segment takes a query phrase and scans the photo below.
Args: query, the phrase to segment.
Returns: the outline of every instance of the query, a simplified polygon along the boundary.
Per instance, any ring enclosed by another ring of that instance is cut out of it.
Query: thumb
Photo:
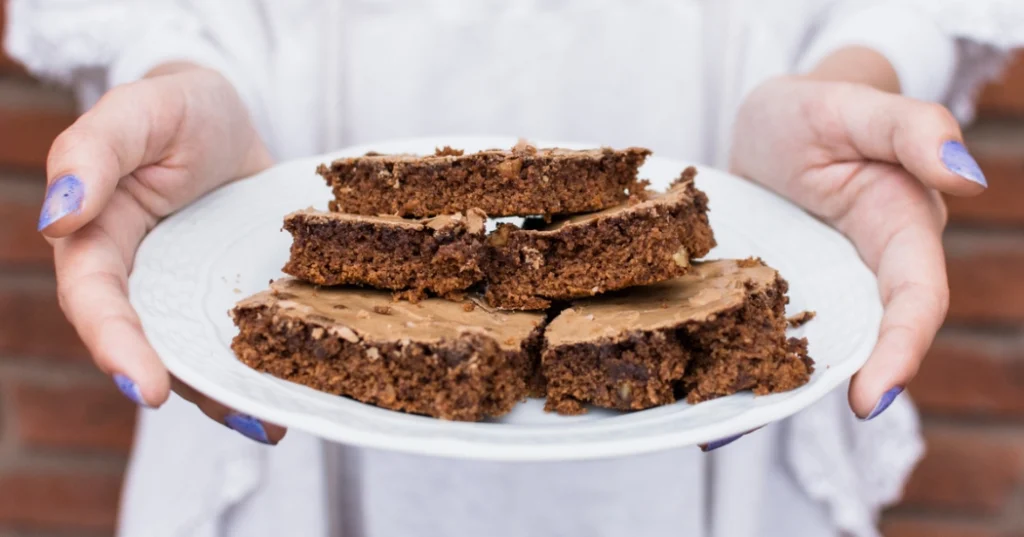
[[[919,101],[864,86],[846,85],[840,87],[835,105],[842,122],[846,127],[847,140],[858,155],[848,155],[900,165],[927,186],[952,195],[965,196],[977,195],[985,190],[987,182],[982,171],[963,143],[963,137],[959,124],[947,108],[938,104]]]
[[[121,179],[141,167],[158,161],[172,140],[185,108],[183,94],[163,78],[153,78],[118,87],[107,93],[96,105],[56,138],[50,149],[47,162],[48,186],[37,229],[49,237],[62,237],[74,232],[96,218],[111,197]]]

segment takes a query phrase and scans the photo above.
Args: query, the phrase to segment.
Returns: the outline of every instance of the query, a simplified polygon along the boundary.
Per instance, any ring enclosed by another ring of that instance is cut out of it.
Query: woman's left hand
[[[884,313],[877,343],[868,361],[850,382],[849,404],[857,416],[867,420],[883,412],[914,376],[946,315],[949,297],[941,235],[948,216],[940,192],[960,196],[978,195],[988,186],[980,169],[963,144],[959,124],[946,108],[875,89],[868,85],[823,81],[805,77],[790,76],[770,80],[751,92],[742,106],[735,124],[730,165],[731,171],[767,186],[838,229],[853,242],[865,263],[877,274]]]

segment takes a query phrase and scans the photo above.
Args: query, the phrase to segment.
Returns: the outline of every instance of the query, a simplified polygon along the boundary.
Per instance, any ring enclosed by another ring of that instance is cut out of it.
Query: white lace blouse
[[[235,84],[276,157],[290,158],[387,138],[451,134],[499,134],[622,145],[646,145],[661,154],[722,166],[734,113],[746,92],[770,76],[808,69],[830,52],[850,43],[873,47],[891,59],[907,96],[947,103],[962,120],[970,120],[976,88],[998,73],[1009,47],[1024,44],[1024,7],[1016,0],[288,0],[9,0],[5,47],[38,76],[74,85],[85,107],[110,86],[137,79],[161,61],[188,60],[218,69]],[[277,449],[260,447],[209,421],[180,399],[142,417],[125,488],[120,532],[121,536],[399,536],[412,535],[717,537],[875,535],[879,509],[895,500],[923,449],[914,408],[906,395],[874,422],[860,423],[847,408],[845,390],[838,390],[812,408],[706,456],[694,448],[619,460],[556,464],[501,464],[442,460],[328,446],[294,430]]]

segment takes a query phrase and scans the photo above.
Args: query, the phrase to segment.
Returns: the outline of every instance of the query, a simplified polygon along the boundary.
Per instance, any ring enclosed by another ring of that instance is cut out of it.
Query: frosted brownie
[[[644,148],[576,150],[554,148],[541,150],[523,142],[509,150],[489,150],[468,154],[447,147],[430,156],[368,154],[362,157],[344,158],[318,168],[318,172],[332,188],[335,198],[330,204],[331,211],[369,215],[390,214],[407,217],[425,217],[466,211],[477,207],[491,217],[570,214],[601,210],[622,202],[643,186],[637,179],[638,169],[651,152]]]
[[[483,279],[481,264],[485,247],[485,214],[475,208],[463,213],[418,220],[386,216],[365,216],[324,212],[308,209],[289,214],[284,221],[284,228],[294,236],[289,260],[282,271],[302,280],[321,285],[355,284],[390,290],[404,290],[413,298],[422,298],[427,290],[441,296],[464,290]]]
[[[579,301],[558,315],[547,327],[541,365],[547,384],[547,409],[567,414],[582,413],[584,404],[623,410],[642,409],[671,403],[682,397],[693,403],[746,390],[761,394],[790,390],[807,383],[814,366],[807,354],[805,340],[787,339],[785,311],[787,284],[778,273],[758,260],[696,262],[688,275],[655,285],[630,289],[611,296]]]
[[[683,275],[689,268],[691,259],[703,258],[716,243],[707,217],[708,199],[694,184],[695,168],[685,170],[667,192],[653,195],[645,201],[628,202],[600,212],[577,216],[536,229],[521,229],[511,224],[502,224],[487,239],[490,249],[487,264],[487,300],[493,306],[505,309],[545,309],[551,302],[595,295],[609,291],[659,282]]]
[[[527,395],[527,380],[533,372],[545,318],[542,314],[497,312],[471,303],[429,298],[416,304],[392,301],[387,292],[355,288],[320,288],[289,278],[273,282],[270,289],[241,301],[231,312],[239,331],[231,346],[241,361],[254,369],[325,392],[342,395],[384,408],[452,420],[477,420],[502,415]]]

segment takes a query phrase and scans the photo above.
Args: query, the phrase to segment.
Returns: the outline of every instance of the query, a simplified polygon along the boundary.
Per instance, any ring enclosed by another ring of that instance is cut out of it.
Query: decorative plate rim
[[[695,405],[681,403],[604,419],[524,425],[515,424],[451,422],[393,412],[313,390],[264,375],[243,366],[223,344],[206,305],[215,283],[209,269],[226,249],[204,244],[224,234],[240,242],[248,232],[268,223],[257,218],[240,226],[237,221],[217,227],[218,218],[231,218],[231,212],[249,214],[262,209],[268,214],[281,212],[279,197],[266,195],[264,187],[296,175],[311,174],[317,164],[340,157],[413,146],[421,152],[443,145],[468,148],[509,147],[516,142],[513,138],[446,137],[407,139],[360,145],[324,155],[284,162],[250,178],[224,186],[161,222],[141,244],[129,285],[131,302],[139,314],[146,335],[170,372],[188,385],[241,412],[337,442],[373,448],[457,458],[512,461],[583,460],[653,452],[674,447],[699,444],[742,433],[789,416],[809,406],[846,381],[863,365],[874,345],[882,312],[874,275],[864,266],[850,243],[836,231],[759,186],[702,165],[697,181],[724,181],[767,210],[796,220],[804,233],[822,237],[820,247],[829,247],[846,260],[840,266],[848,290],[871,291],[854,302],[861,323],[856,333],[837,333],[828,337],[857,337],[841,361],[816,372],[810,383],[794,391],[755,398],[749,394],[738,394]],[[210,363],[219,363],[241,378],[246,392],[230,387],[231,381],[211,374]],[[672,428],[705,415],[720,413],[726,417],[689,428]],[[682,169],[687,163],[653,156],[647,164]],[[718,208],[739,200],[716,201],[712,196],[712,217]],[[545,146],[589,147],[578,143],[538,143]],[[812,355],[816,345],[825,348],[817,339],[811,339]],[[293,407],[298,403],[309,406],[303,412]],[[235,365],[222,361],[226,352]],[[189,242],[198,233],[204,240]],[[208,361],[216,355],[222,362]],[[320,183],[326,197],[330,192]],[[761,230],[744,230],[755,235]]]

